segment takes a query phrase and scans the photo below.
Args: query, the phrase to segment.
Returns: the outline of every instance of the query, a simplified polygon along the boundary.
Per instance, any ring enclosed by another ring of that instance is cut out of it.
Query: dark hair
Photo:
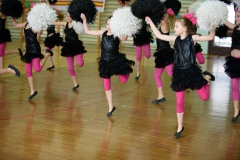
[[[109,16],[106,20],[106,22],[113,17],[111,16]]]
[[[183,26],[187,28],[187,33],[190,35],[192,35],[196,34],[196,30],[195,25],[194,26],[190,20],[186,18],[181,18],[183,19],[178,19],[175,21],[179,21]]]

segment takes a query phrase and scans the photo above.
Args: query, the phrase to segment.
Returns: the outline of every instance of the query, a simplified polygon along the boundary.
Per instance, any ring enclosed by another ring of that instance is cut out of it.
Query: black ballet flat
[[[208,71],[204,71],[203,73],[204,75],[208,75],[212,78],[209,80],[214,81],[215,81],[215,76],[209,72]]]
[[[45,70],[51,70],[55,68],[54,64],[53,66],[50,67]]]
[[[19,48],[18,47],[19,55],[22,59],[23,55],[22,50]]]
[[[174,134],[174,138],[176,138],[176,139],[180,137],[181,133],[184,131],[184,127],[181,128],[183,129],[179,132],[177,132]]]
[[[115,105],[112,110],[110,110],[112,111],[108,113],[107,116],[107,117],[111,117],[113,112],[116,110]]]
[[[238,114],[235,118],[234,116],[231,122],[233,123],[236,123],[238,119],[238,118],[240,115],[240,110]]]
[[[74,91],[76,91],[77,88],[79,88],[79,84],[71,89]]]
[[[29,100],[33,99],[38,93],[36,90],[28,99]]]
[[[53,56],[54,53],[50,50],[48,49],[46,49],[46,53],[50,53],[50,56]]]
[[[140,73],[138,77],[137,75],[135,78],[135,80],[139,80],[139,79],[141,75]]]
[[[165,97],[163,97],[163,98],[152,101],[153,104],[158,104],[158,103],[166,101]]]
[[[21,75],[19,70],[12,65],[10,65],[7,67],[15,71],[15,75],[18,77],[22,76]]]

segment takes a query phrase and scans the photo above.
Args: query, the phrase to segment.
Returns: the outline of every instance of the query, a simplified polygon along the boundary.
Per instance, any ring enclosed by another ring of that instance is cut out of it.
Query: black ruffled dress
[[[63,38],[59,36],[61,35],[58,33],[56,33],[55,28],[55,26],[54,25],[50,25],[49,27],[48,25],[47,32],[47,37],[45,39],[44,44],[46,47],[53,48],[56,46],[60,46],[63,42]],[[50,35],[52,36],[49,36]]]
[[[6,19],[4,19],[0,18],[0,45],[2,43],[11,42],[11,37],[10,30],[9,29],[5,29],[5,27]]]
[[[133,35],[133,41],[134,41],[133,45],[137,46],[141,46],[147,44],[153,43],[154,42],[153,40],[153,36],[152,38],[151,32],[149,32],[147,28],[147,24],[145,23],[143,23],[142,26],[141,30],[139,30],[137,34]]]

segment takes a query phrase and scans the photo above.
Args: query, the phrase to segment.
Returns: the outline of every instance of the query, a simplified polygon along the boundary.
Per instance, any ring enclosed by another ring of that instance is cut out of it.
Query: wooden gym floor
[[[177,125],[175,106],[176,101],[175,94],[170,88],[171,78],[164,72],[162,77],[164,84],[164,93],[167,101],[154,106],[151,101],[157,99],[157,90],[153,76],[154,70],[154,56],[147,60],[143,57],[140,80],[135,82],[136,68],[126,84],[121,84],[116,76],[112,77],[113,102],[117,109],[111,118],[107,118],[108,106],[102,81],[98,75],[96,59],[99,55],[99,48],[94,45],[84,45],[88,51],[84,56],[85,64],[82,68],[75,66],[80,87],[77,92],[72,92],[73,83],[68,72],[66,61],[59,53],[60,48],[55,48],[54,63],[56,67],[53,71],[45,71],[49,66],[48,61],[40,73],[34,73],[36,89],[39,93],[32,101],[28,101],[30,91],[25,72],[25,67],[17,55],[4,56],[6,68],[8,63],[15,65],[22,73],[21,78],[11,75],[2,75],[0,79],[0,160],[105,160],[194,160],[240,160],[240,119],[235,125],[230,122],[233,116],[233,106],[231,98],[230,79],[223,71],[224,57],[206,56],[206,63],[202,66],[203,70],[211,71],[216,77],[216,81],[211,83],[211,92],[210,99],[205,102],[198,97],[195,91],[186,91],[184,123],[185,130],[179,139],[174,139],[173,135],[176,131]],[[125,48],[121,50],[126,53],[128,58],[134,60],[135,56],[134,49]],[[16,49],[20,46],[19,41],[15,40],[7,45],[7,49]],[[44,54],[45,47],[41,47]]]

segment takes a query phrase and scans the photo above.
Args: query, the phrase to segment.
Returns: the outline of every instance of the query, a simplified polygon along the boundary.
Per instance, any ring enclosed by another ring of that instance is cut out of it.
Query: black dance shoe
[[[18,47],[19,55],[22,59],[23,55],[22,50],[19,48]]]
[[[79,88],[79,84],[71,89],[74,91],[76,91],[77,88]]]
[[[12,65],[10,65],[7,67],[15,71],[15,75],[18,77],[20,77],[20,75],[21,75],[19,70]]]
[[[205,71],[203,73],[204,75],[208,75],[212,78],[210,78],[211,81],[215,81],[215,76],[210,73],[211,72]]]
[[[116,109],[114,106],[112,110],[111,111],[111,113],[110,111],[107,115],[107,117],[111,117],[112,115],[112,114]]]
[[[174,134],[174,138],[177,138],[175,139],[179,138],[184,129],[184,127],[181,128],[183,129],[179,132],[177,132]]]
[[[240,110],[238,114],[235,118],[234,116],[231,122],[233,123],[236,123],[238,119],[238,118],[240,115]]]
[[[50,67],[45,70],[51,70],[55,68],[54,64],[53,66]]]
[[[50,50],[48,49],[46,49],[46,53],[50,53],[50,56],[53,56],[54,53]]]
[[[135,78],[135,80],[139,80],[139,79],[141,75],[140,73],[138,77],[137,75]]]
[[[165,97],[163,97],[163,98],[152,101],[153,104],[158,104],[158,103],[166,101]]]
[[[29,100],[33,99],[38,93],[36,90],[28,99]]]

